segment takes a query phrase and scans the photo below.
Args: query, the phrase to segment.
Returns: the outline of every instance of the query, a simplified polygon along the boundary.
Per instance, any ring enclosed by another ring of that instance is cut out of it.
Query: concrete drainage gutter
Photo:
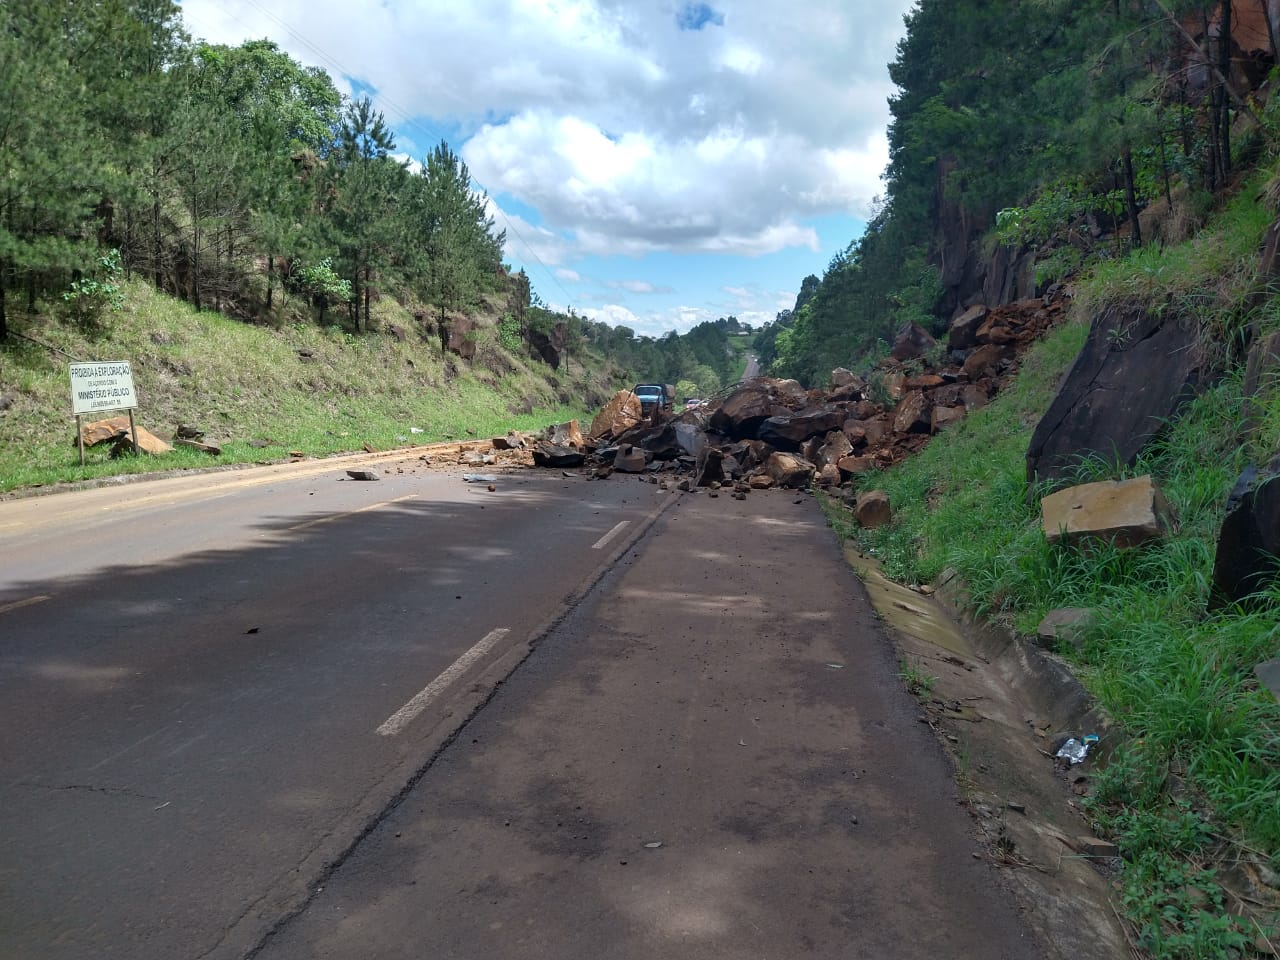
[[[887,580],[874,561],[847,545],[845,552],[896,645],[906,681],[921,703],[920,721],[930,724],[952,759],[959,787],[978,827],[985,857],[1002,867],[1010,890],[1025,908],[1025,918],[1038,937],[1044,956],[1069,960],[1084,956],[1101,960],[1131,957],[1125,932],[1110,901],[1109,874],[1116,851],[1093,836],[1079,806],[1098,756],[1093,751],[1083,763],[1066,769],[1052,754],[1066,737],[1097,732],[1106,746],[1109,725],[1086,690],[1062,660],[1004,628],[975,621],[963,613],[967,597],[956,576],[943,576],[936,591],[918,592]]]

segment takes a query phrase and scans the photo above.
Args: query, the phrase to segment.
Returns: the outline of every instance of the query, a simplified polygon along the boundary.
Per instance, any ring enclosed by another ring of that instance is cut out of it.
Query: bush
[[[72,282],[69,288],[62,296],[67,312],[67,317],[87,335],[96,336],[106,332],[105,318],[108,312],[120,311],[124,303],[124,296],[121,285],[122,272],[121,257],[118,249],[114,248],[96,259],[95,268],[90,274]]]

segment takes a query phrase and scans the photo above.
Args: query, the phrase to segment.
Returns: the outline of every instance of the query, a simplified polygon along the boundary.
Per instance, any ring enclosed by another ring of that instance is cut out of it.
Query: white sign
[[[70,365],[70,379],[74,415],[113,410],[133,409],[138,406],[129,361],[76,363]]]

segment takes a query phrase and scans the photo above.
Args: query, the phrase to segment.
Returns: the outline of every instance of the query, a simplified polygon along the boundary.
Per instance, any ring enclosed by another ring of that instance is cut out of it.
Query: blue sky
[[[368,93],[386,116],[406,156],[419,158],[442,137],[463,157],[508,236],[506,260],[527,270],[537,293],[549,304],[654,336],[730,314],[757,325],[791,304],[805,274],[821,274],[830,258],[863,232],[886,159],[888,70],[910,1],[891,0],[857,9],[845,0],[816,0],[784,5],[772,0],[651,0],[181,0],[191,35],[221,44],[268,37],[300,62],[325,68],[344,92]]]

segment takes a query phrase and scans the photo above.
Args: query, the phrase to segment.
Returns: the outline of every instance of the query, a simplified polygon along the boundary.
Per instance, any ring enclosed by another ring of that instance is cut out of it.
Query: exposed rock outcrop
[[[1093,320],[1089,337],[1049,408],[1035,430],[1027,454],[1027,481],[1066,479],[1083,458],[1093,457],[1130,466],[1141,451],[1196,393],[1210,373],[1195,326],[1140,305],[1119,305],[1106,308]]]

